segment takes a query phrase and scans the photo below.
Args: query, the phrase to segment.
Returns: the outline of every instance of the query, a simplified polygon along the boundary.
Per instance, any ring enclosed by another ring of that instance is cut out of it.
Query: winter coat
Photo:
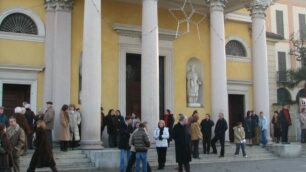
[[[44,121],[46,124],[46,130],[52,130],[54,127],[54,120],[55,112],[53,108],[51,107],[49,107],[46,111],[44,115]]]
[[[172,141],[172,132],[175,120],[173,116],[173,114],[168,114],[170,115],[163,114],[161,119],[164,119],[162,120],[167,121],[166,126],[168,128],[169,132],[169,140]]]
[[[4,125],[8,126],[8,122],[9,124],[7,116],[5,114],[1,114],[0,117],[0,123],[4,124]]]
[[[245,120],[245,125],[244,123],[245,129],[244,127],[246,136],[247,139],[251,139],[252,137],[253,128],[252,127],[252,120],[250,116],[248,117],[246,117]]]
[[[30,164],[36,167],[36,168],[47,167],[52,167],[56,165],[54,160],[52,151],[51,146],[48,140],[47,133],[43,128],[37,128],[35,133],[36,133],[35,145],[36,147],[31,160]]]
[[[12,147],[12,153],[13,157],[18,157],[24,153],[25,149],[25,144],[26,138],[24,130],[17,124],[16,128],[11,127],[13,126],[8,127],[7,132],[8,137],[11,145]]]
[[[163,128],[163,131],[160,139],[160,133],[161,129],[158,127],[154,130],[153,134],[153,138],[154,138],[156,143],[156,147],[168,147],[169,131],[170,130],[166,127]]]
[[[70,140],[72,140],[74,135],[74,141],[79,141],[80,139],[79,124],[80,126],[81,120],[81,116],[79,112],[78,111],[74,111],[74,112],[69,111],[69,119],[70,135]]]
[[[205,135],[211,137],[212,133],[212,127],[214,126],[214,122],[213,121],[209,119],[210,120],[204,119],[201,121],[200,127],[201,125],[201,131],[203,136]]]
[[[242,140],[245,139],[245,132],[243,127],[241,127],[237,126],[233,128],[234,132],[234,143],[238,144],[241,143]]]
[[[273,116],[271,123],[273,124],[273,131],[274,129],[273,136],[276,137],[281,137],[281,126],[278,115],[277,117]]]
[[[107,114],[106,119],[107,133],[110,134],[117,134],[119,130],[120,122],[117,116],[113,115],[108,115]]]
[[[219,119],[216,124],[215,131],[214,131],[216,136],[219,136],[224,137],[225,135],[225,133],[228,128],[228,126],[226,121],[223,117],[223,119]]]
[[[283,126],[288,126],[292,125],[291,118],[290,114],[288,109],[282,109],[279,113],[279,119],[282,127]],[[289,115],[289,119],[286,119],[285,115],[285,111],[287,110]]]
[[[190,129],[191,133],[191,140],[193,141],[202,139],[203,136],[202,135],[199,123],[195,122],[194,121],[191,125],[191,131]]]
[[[19,124],[19,125],[24,131],[26,135],[26,136],[32,133],[33,132],[30,128],[26,118],[25,115],[17,113],[18,114],[14,114],[14,116],[16,119],[17,124]]]
[[[301,113],[300,115],[301,129],[306,129],[306,113]]]
[[[130,147],[129,142],[130,136],[133,131],[132,126],[128,126],[125,122],[121,124],[119,132],[119,141],[118,148],[121,149],[126,150],[130,150]]]
[[[59,140],[62,141],[69,141],[71,139],[70,135],[69,120],[69,116],[67,112],[61,111],[60,114],[60,129],[59,134],[60,132]]]
[[[178,163],[187,163],[191,161],[191,140],[189,132],[186,126],[185,126],[180,123],[178,123],[174,126],[173,131],[173,138],[175,142],[176,161]]]
[[[258,127],[258,124],[259,120],[257,115],[255,114],[253,115],[251,115],[251,124],[252,138],[257,137],[256,134],[257,136],[256,132]]]
[[[1,133],[0,136],[0,145],[6,152],[5,154],[1,154],[0,152],[0,171],[4,171],[10,168],[10,166],[9,159],[11,155],[11,150],[12,152],[10,144],[9,139],[6,133]]]
[[[144,128],[139,128],[133,135],[132,141],[132,145],[136,146],[135,147],[136,152],[147,152],[148,148],[150,147],[150,143],[149,138]]]
[[[27,108],[25,114],[25,118],[27,119],[28,125],[32,132],[34,129],[34,122],[35,116],[34,112],[30,109]]]

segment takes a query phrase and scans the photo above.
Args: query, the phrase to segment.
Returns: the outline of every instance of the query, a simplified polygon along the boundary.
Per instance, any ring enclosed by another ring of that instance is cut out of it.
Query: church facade
[[[265,11],[271,5],[271,1],[263,0],[121,0],[30,0],[22,1],[2,0],[0,4],[0,104],[6,107],[8,114],[10,109],[24,101],[30,102],[34,111],[44,108],[46,101],[53,101],[58,114],[63,104],[73,103],[80,107],[82,114],[82,137],[83,143],[94,144],[100,141],[100,106],[107,110],[112,108],[121,110],[123,115],[135,114],[149,122],[150,131],[156,127],[159,117],[167,108],[176,114],[181,113],[189,115],[196,109],[202,117],[206,113],[210,113],[216,119],[218,113],[223,112],[231,127],[237,122],[242,121],[247,110],[253,109],[257,112],[262,111],[266,114],[270,114],[271,103],[269,101],[267,42],[265,20]],[[59,132],[55,127],[55,139]],[[57,114],[56,120],[60,120]]]

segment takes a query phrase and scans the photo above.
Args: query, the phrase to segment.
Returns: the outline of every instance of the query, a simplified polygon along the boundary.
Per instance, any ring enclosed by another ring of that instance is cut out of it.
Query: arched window
[[[297,93],[296,97],[296,101],[299,102],[299,98],[304,97],[306,97],[305,92],[305,91],[306,90],[302,89]]]
[[[226,55],[232,56],[247,57],[246,49],[245,49],[244,45],[240,42],[236,40],[230,40],[226,45]]]
[[[279,88],[277,91],[277,103],[281,104],[290,103],[291,101],[291,97],[290,93],[287,89],[283,88]]]
[[[22,13],[14,13],[5,17],[2,21],[0,25],[0,31],[7,32],[19,33],[28,34],[38,35],[38,30],[37,26],[33,20],[32,19],[32,18]]]

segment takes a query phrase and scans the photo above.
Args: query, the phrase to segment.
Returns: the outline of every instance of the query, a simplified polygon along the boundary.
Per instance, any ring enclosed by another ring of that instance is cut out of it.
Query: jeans
[[[140,172],[140,160],[142,163],[143,172],[147,172],[147,152],[136,152],[136,172]]]
[[[216,143],[219,139],[221,145],[221,149],[220,156],[224,156],[224,151],[225,153],[224,149],[225,143],[225,135],[215,135],[211,142],[211,143],[213,150],[214,153],[217,153],[216,144]]]
[[[193,158],[199,158],[199,140],[192,140],[193,149],[192,154],[193,152]]]
[[[127,160],[130,158],[131,154],[132,153],[128,150],[120,149],[120,171],[123,172],[124,172],[125,166],[125,160],[129,161]]]
[[[136,152],[131,152],[131,156],[129,157],[128,162],[126,169],[126,172],[132,172],[132,169],[134,164],[136,160]],[[147,163],[147,171],[150,172],[151,172],[151,168],[148,162]]]
[[[267,130],[265,129],[261,131],[261,136],[260,134],[261,138],[260,140],[262,145],[265,146],[266,145],[268,141],[267,140]]]
[[[239,155],[240,150],[240,146],[241,147],[243,155],[244,156],[246,156],[245,149],[245,143],[236,143],[236,148],[235,155]]]

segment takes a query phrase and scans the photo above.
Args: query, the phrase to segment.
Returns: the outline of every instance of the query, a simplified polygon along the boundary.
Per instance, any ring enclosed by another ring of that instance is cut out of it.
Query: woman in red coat
[[[39,120],[38,122],[37,120],[36,132],[35,130],[36,135],[36,139],[34,143],[36,147],[36,148],[33,155],[28,169],[27,172],[34,172],[36,168],[49,167],[50,167],[53,172],[57,172],[56,165],[55,161],[54,160],[52,151],[50,143],[48,142],[47,133],[45,129],[46,125],[44,121],[43,120]]]

